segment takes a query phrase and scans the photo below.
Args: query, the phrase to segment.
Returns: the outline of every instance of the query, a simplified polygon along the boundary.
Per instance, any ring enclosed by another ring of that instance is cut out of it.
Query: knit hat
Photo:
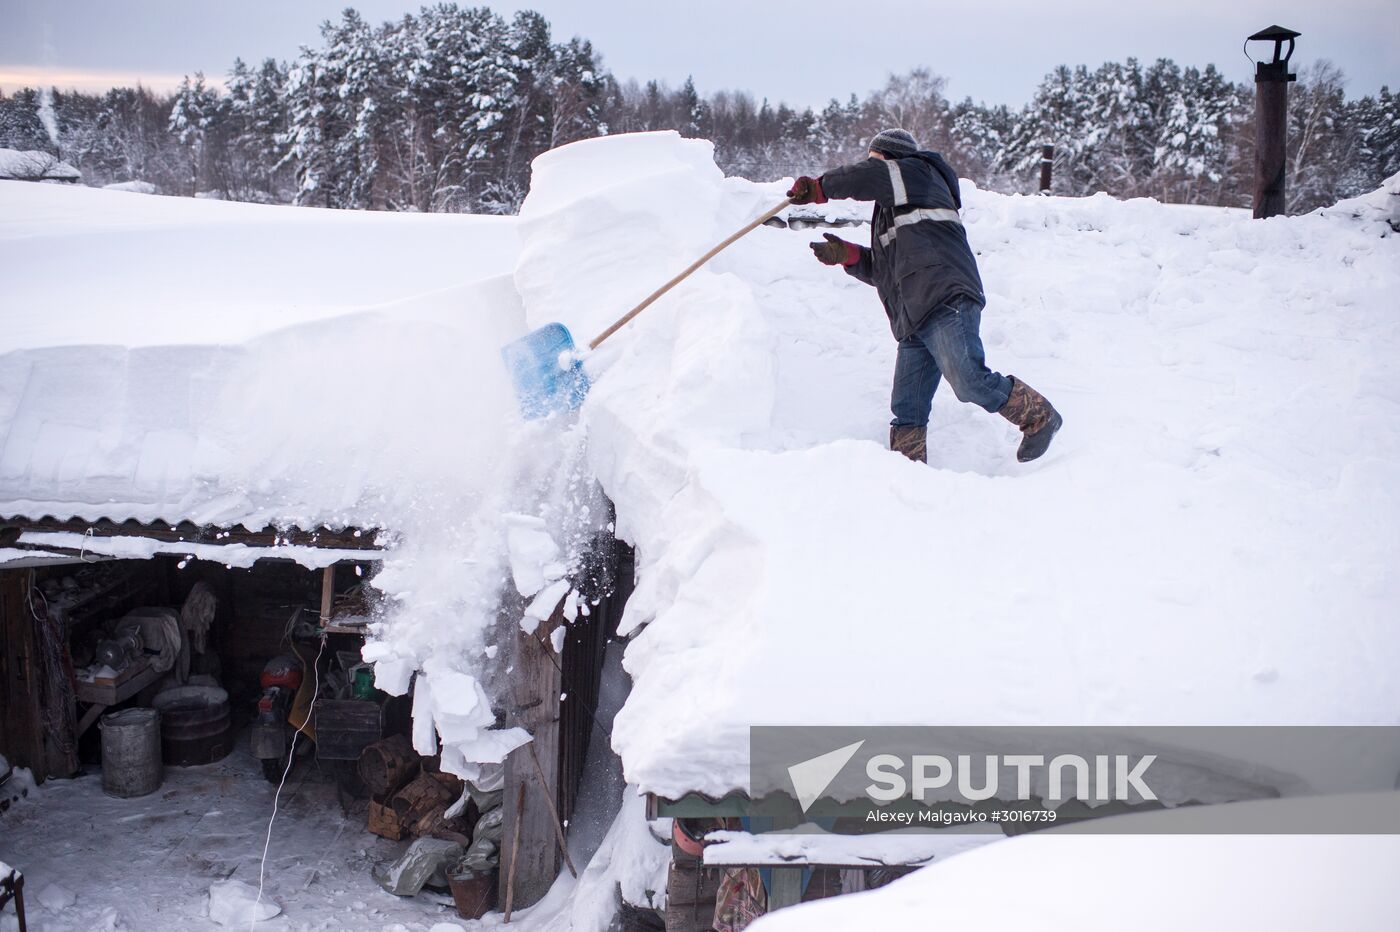
[[[901,158],[913,155],[920,148],[911,133],[901,128],[891,128],[881,132],[872,139],[868,148],[895,158]]]

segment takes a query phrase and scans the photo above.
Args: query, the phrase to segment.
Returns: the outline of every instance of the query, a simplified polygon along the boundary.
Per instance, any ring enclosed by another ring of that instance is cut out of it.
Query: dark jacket
[[[860,246],[860,261],[845,268],[849,274],[876,287],[897,340],[912,334],[935,309],[962,294],[986,303],[977,266],[957,211],[962,207],[957,176],[938,153],[922,151],[901,159],[882,160],[874,158],[830,170],[819,179],[826,197],[875,201],[870,248]]]

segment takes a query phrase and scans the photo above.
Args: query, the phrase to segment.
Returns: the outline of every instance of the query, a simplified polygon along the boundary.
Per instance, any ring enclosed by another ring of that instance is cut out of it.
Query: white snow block
[[[77,897],[72,891],[56,883],[51,883],[38,892],[37,897],[38,902],[47,910],[55,914],[75,905]]]
[[[211,884],[209,891],[209,918],[220,925],[231,926],[243,926],[273,918],[281,913],[281,906],[270,899],[265,890],[259,903],[257,888],[240,880],[227,880]]]

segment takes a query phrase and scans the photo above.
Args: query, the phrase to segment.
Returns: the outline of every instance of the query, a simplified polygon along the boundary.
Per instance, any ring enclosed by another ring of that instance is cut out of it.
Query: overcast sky
[[[953,4],[923,0],[708,0],[675,4],[659,0],[540,0],[487,4],[506,14],[522,8],[536,8],[553,24],[556,39],[579,35],[591,40],[617,78],[660,79],[676,85],[692,74],[701,93],[732,87],[798,105],[815,105],[877,87],[887,74],[925,65],[948,78],[948,96],[1020,105],[1029,99],[1041,77],[1056,64],[1091,64],[1134,56],[1145,62],[1168,56],[1183,65],[1214,63],[1230,78],[1247,82],[1253,71],[1240,48],[1246,35],[1276,23],[1301,32],[1295,66],[1328,57],[1347,73],[1351,97],[1376,92],[1383,83],[1400,90],[1400,3],[1395,0],[1182,0],[1149,4],[1107,0],[967,0]],[[117,0],[0,0],[0,86],[7,90],[41,80],[67,88],[136,83],[162,88],[199,69],[212,76],[225,74],[233,59],[291,58],[300,44],[318,42],[318,23],[352,4],[374,23],[417,9],[421,3],[393,0]]]

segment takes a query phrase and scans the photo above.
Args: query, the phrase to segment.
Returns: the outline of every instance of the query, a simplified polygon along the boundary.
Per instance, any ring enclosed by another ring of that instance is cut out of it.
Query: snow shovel
[[[502,348],[502,356],[518,394],[524,416],[529,420],[556,412],[576,409],[587,394],[589,383],[571,333],[562,323],[548,323]],[[715,246],[688,267],[648,296],[591,341],[587,350],[594,350],[645,309],[724,249],[792,204],[790,197],[784,199]]]

